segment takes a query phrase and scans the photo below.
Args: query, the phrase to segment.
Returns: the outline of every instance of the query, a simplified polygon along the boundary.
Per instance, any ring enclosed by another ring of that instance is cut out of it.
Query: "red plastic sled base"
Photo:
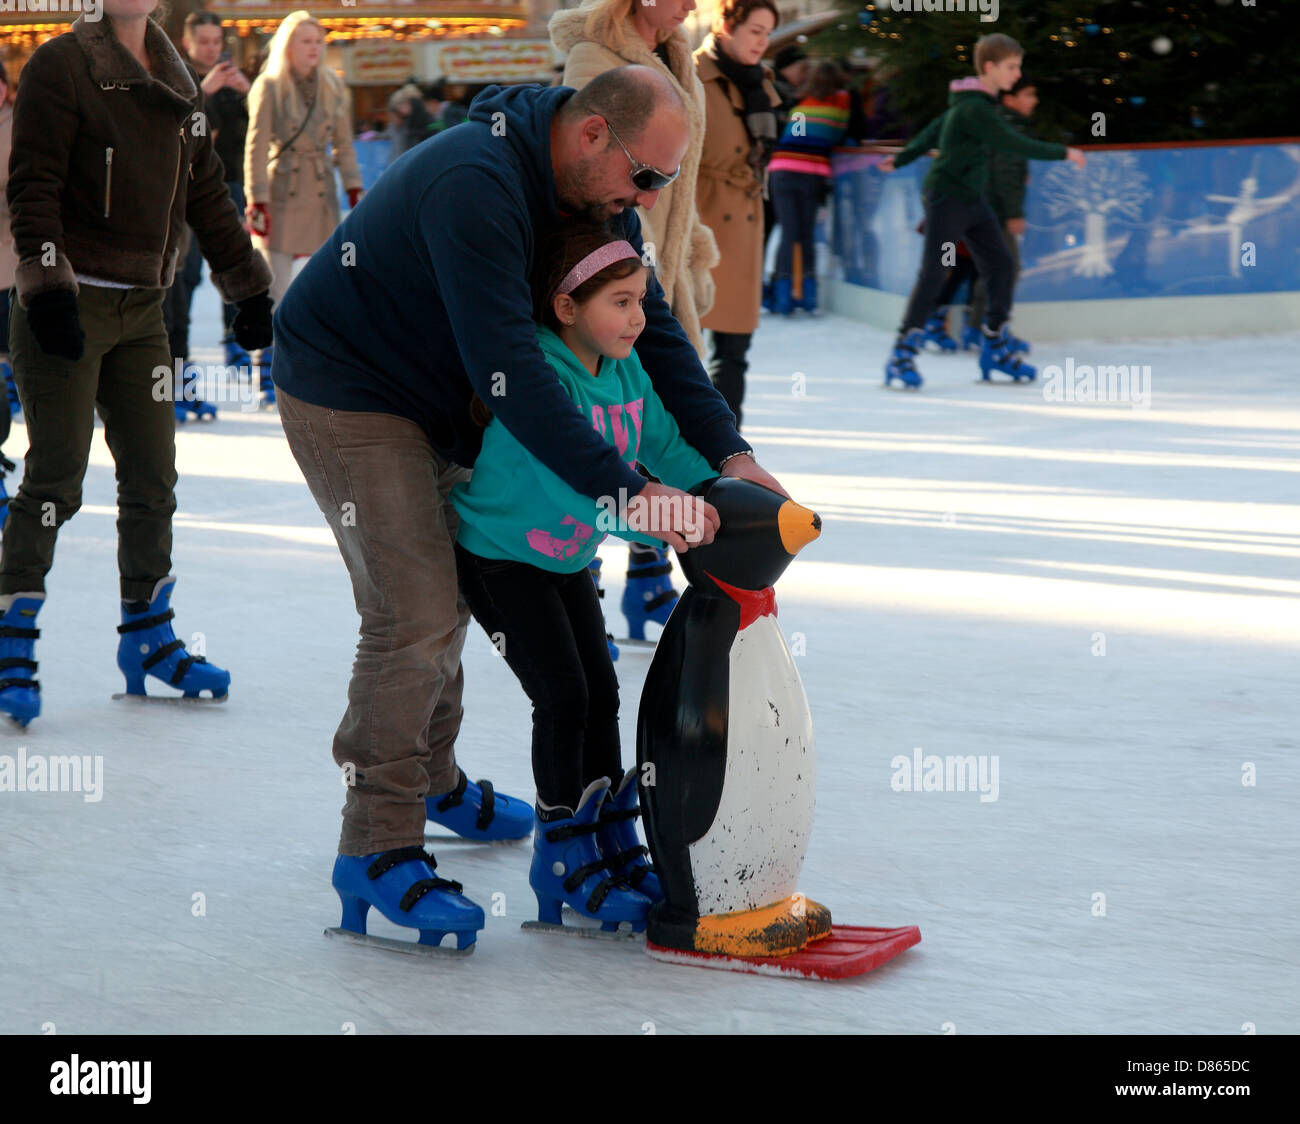
[[[645,948],[650,957],[670,963],[764,975],[801,977],[828,980],[848,978],[865,974],[920,942],[919,927],[913,926],[891,929],[843,925],[833,925],[830,934],[801,951],[785,957],[736,957],[719,954],[691,952],[668,948],[646,941]]]

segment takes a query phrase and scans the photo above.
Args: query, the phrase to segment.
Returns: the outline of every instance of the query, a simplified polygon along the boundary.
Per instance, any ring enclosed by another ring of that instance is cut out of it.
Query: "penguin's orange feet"
[[[809,913],[815,914],[819,937],[822,917],[829,923],[829,911],[813,902],[815,910],[810,911],[808,899],[796,894],[772,905],[752,910],[700,917],[695,928],[693,943],[694,951],[740,957],[782,957],[800,951],[810,940]]]
[[[811,899],[803,898],[804,912],[808,942],[812,942],[824,939],[830,935],[832,926],[831,914],[829,909]]]

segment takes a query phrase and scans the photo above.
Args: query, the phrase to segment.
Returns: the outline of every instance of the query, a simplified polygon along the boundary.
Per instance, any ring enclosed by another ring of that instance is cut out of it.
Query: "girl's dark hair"
[[[533,283],[534,303],[534,319],[556,331],[561,328],[552,303],[562,283],[571,270],[588,255],[608,243],[620,240],[620,236],[607,225],[588,221],[574,221],[565,223],[544,237],[536,258]],[[644,264],[636,259],[628,258],[605,267],[569,293],[577,304],[584,303],[609,282],[630,276]]]
[[[804,92],[806,96],[818,99],[824,99],[844,87],[844,78],[842,70],[835,61],[826,59],[817,62],[810,76]]]

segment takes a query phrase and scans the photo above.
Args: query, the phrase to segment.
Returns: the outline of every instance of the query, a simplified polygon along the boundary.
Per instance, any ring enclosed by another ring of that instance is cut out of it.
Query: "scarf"
[[[765,85],[766,71],[762,64],[746,65],[732,59],[715,39],[711,56],[726,79],[735,85],[744,103],[743,121],[751,142],[748,161],[759,180],[763,180],[765,168],[778,137],[777,118]]]

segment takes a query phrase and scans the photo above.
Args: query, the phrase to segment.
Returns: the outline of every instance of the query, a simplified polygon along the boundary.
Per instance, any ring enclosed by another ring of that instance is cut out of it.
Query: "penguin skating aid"
[[[800,549],[820,534],[820,519],[812,512],[753,482],[721,477],[698,489],[719,512],[722,527],[713,543],[679,556],[689,585],[666,625],[644,684],[638,721],[637,748],[647,838],[665,899],[649,909],[645,948],[651,956],[671,962],[744,972],[838,979],[872,970],[920,940],[917,928],[883,929],[833,925],[829,909],[797,892],[797,885],[812,825],[816,762],[811,717],[798,672],[776,622],[773,585]]]

